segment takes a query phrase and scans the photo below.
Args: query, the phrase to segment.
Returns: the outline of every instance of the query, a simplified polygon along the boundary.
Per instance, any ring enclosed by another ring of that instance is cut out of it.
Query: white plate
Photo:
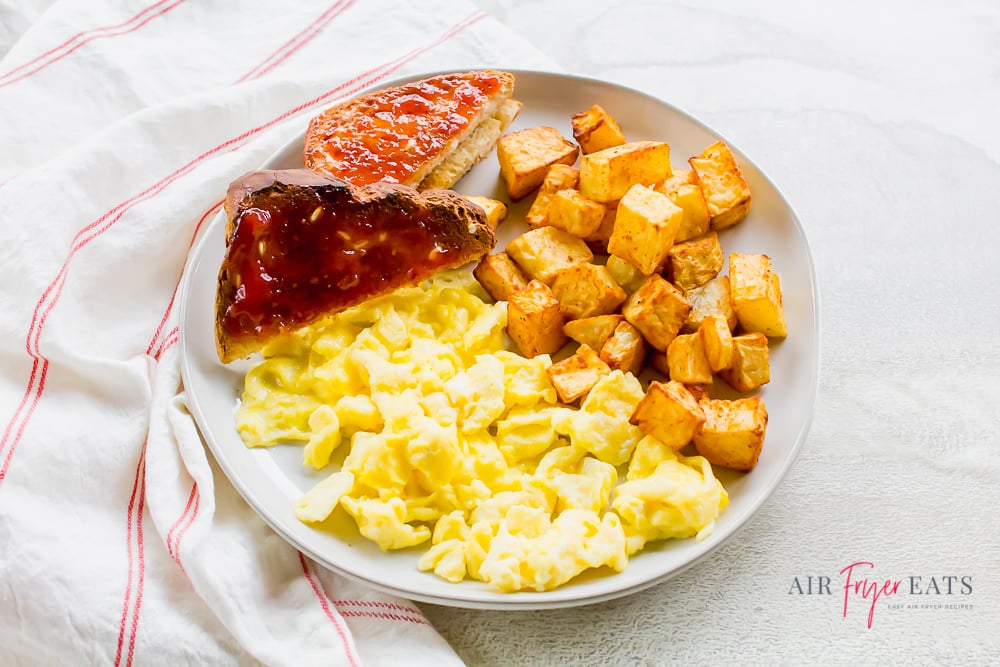
[[[190,257],[182,292],[180,324],[183,378],[195,419],[211,451],[234,486],[265,521],[294,546],[331,569],[402,597],[452,606],[509,609],[548,608],[586,604],[622,596],[661,582],[697,562],[739,530],[767,500],[794,460],[806,436],[812,416],[817,388],[819,347],[818,298],[812,260],[803,229],[791,207],[762,171],[732,146],[754,197],[748,219],[719,235],[725,252],[768,253],[781,277],[789,336],[784,342],[771,341],[771,383],[761,390],[770,414],[765,446],[755,471],[744,476],[721,471],[719,475],[730,495],[730,503],[720,516],[713,535],[704,541],[676,540],[657,543],[631,559],[625,572],[605,575],[586,574],[559,589],[546,592],[499,593],[476,581],[452,584],[415,568],[421,549],[386,553],[360,536],[347,517],[336,534],[316,530],[295,519],[292,502],[331,471],[312,472],[301,465],[301,447],[245,448],[234,426],[233,414],[249,361],[223,366],[216,356],[213,333],[215,288],[224,248],[224,218],[219,214]],[[552,73],[516,72],[516,97],[525,105],[511,130],[549,124],[571,137],[570,116],[598,102],[617,118],[629,140],[664,140],[670,143],[674,166],[687,166],[685,161],[721,136],[685,113],[651,96],[612,83]],[[494,154],[471,170],[455,188],[460,192],[506,199]],[[302,136],[297,137],[265,163],[264,168],[301,168]],[[533,196],[511,207],[509,219],[500,226],[498,249],[524,229],[522,219]],[[403,79],[379,87],[403,84]]]

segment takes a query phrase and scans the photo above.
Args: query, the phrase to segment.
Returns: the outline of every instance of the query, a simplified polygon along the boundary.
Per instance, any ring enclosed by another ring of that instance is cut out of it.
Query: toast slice
[[[405,185],[381,183],[358,187],[333,177],[303,169],[251,172],[232,183],[227,194],[227,247],[218,278],[215,331],[218,355],[223,364],[255,353],[276,336],[316,323],[327,316],[403,286],[418,284],[440,270],[462,266],[489,253],[497,241],[482,209],[451,191],[431,190],[421,193]]]
[[[381,181],[409,185],[418,189],[451,188],[469,169],[490,152],[503,132],[523,106],[512,98],[515,77],[510,73],[490,70],[441,75],[404,85],[373,92],[331,107],[312,119],[305,136],[304,163],[308,168],[340,178],[359,186]]]

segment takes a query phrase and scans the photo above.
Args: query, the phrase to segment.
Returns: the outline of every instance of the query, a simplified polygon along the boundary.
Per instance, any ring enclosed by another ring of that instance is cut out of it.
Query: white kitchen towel
[[[278,538],[245,504],[206,454],[180,393],[176,290],[188,250],[218,208],[229,181],[258,165],[321,108],[379,82],[424,71],[481,67],[552,68],[546,58],[466,1],[361,0],[261,2],[219,0],[0,0],[0,554],[0,664],[269,664],[273,665],[452,664],[460,660],[411,603],[374,592],[326,571]]]

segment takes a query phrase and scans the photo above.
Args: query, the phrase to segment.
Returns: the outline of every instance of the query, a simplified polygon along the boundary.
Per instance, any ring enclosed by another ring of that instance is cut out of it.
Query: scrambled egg
[[[599,381],[577,410],[560,404],[545,371],[552,361],[546,354],[527,359],[504,349],[505,303],[493,303],[468,272],[444,272],[420,287],[405,288],[336,315],[325,322],[274,342],[263,351],[265,359],[248,373],[236,420],[240,436],[253,448],[297,441],[303,445],[303,465],[324,469],[339,448],[348,448],[343,465],[296,502],[295,515],[304,522],[322,522],[339,506],[354,518],[362,535],[386,550],[428,545],[417,566],[455,583],[471,577],[504,591],[553,589],[592,567],[623,571],[630,556],[652,540],[706,536],[729,498],[704,458],[677,455],[627,421],[644,392],[637,378],[617,370]]]

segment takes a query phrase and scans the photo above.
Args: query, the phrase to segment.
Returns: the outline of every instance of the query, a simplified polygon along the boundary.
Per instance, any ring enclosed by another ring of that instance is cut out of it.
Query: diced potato
[[[729,273],[731,284],[731,295],[733,306],[740,324],[746,332],[759,332],[771,337],[783,338],[787,335],[779,276],[772,269],[770,258],[765,255],[731,253],[729,259]]]
[[[570,403],[587,394],[594,385],[604,376],[610,374],[611,370],[607,364],[601,360],[595,351],[587,345],[581,345],[575,354],[548,367],[546,371],[561,401],[566,403]]]
[[[697,180],[692,170],[678,169],[672,169],[672,175],[653,188],[665,195],[683,185],[693,185],[697,186]]]
[[[563,164],[553,164],[548,170],[535,198],[525,218],[529,225],[537,227],[547,224],[548,211],[552,195],[560,190],[575,188],[578,182],[579,170],[573,167]]]
[[[748,186],[743,177],[730,148],[723,141],[718,141],[705,149],[699,157],[690,158],[689,161],[707,204],[712,228],[718,230],[732,226],[744,219],[750,208],[751,194]]]
[[[654,274],[664,262],[673,243],[684,212],[671,202],[668,197],[641,185],[635,185],[627,192],[618,205],[614,227],[608,246],[608,252],[627,260],[646,275]]]
[[[572,117],[572,127],[574,137],[581,147],[584,154],[588,154],[625,143],[625,138],[616,120],[599,105],[594,105],[587,111],[576,114]]]
[[[673,192],[668,194],[669,198],[685,212],[677,234],[676,241],[683,241],[695,238],[707,232],[710,227],[710,219],[707,206],[700,188],[695,185],[683,185]]]
[[[705,355],[712,370],[716,372],[732,367],[734,345],[731,331],[725,318],[720,315],[711,315],[703,319],[698,331],[704,345]]]
[[[683,210],[684,214],[675,239],[675,243],[686,241],[703,235],[709,231],[710,225],[710,215],[702,192],[690,170],[675,170],[674,175],[662,183],[653,187],[656,191],[666,195],[679,207]]]
[[[484,209],[486,215],[488,224],[495,230],[500,223],[507,217],[507,206],[503,202],[485,197],[472,195],[465,198]]]
[[[703,410],[705,421],[693,438],[697,452],[713,465],[740,471],[751,471],[757,464],[765,437],[768,417],[763,400],[759,396],[734,400],[721,400],[703,399],[698,403]]]
[[[725,319],[731,331],[735,328],[737,321],[736,313],[733,308],[731,300],[730,281],[728,276],[719,276],[698,287],[684,293],[691,304],[692,308],[683,327],[683,332],[690,333],[698,331],[704,319],[711,315],[720,315]]]
[[[670,148],[666,142],[640,141],[623,144],[585,155],[581,158],[579,188],[582,194],[589,199],[605,203],[621,199],[632,186],[637,184],[652,185],[661,182],[671,175]]]
[[[706,399],[711,397],[706,387],[702,385],[685,385],[685,386],[695,400],[700,402],[704,398]]]
[[[614,333],[619,324],[625,320],[621,314],[610,314],[569,321],[564,325],[563,330],[568,337],[583,345],[587,345],[595,350],[601,350],[607,341]]]
[[[583,237],[589,248],[596,254],[608,254],[608,246],[614,227],[617,215],[617,207],[619,202],[615,201],[605,205],[605,214],[597,230],[592,234]]]
[[[690,304],[681,292],[659,275],[651,275],[628,299],[622,310],[625,319],[638,329],[650,345],[661,351],[666,351],[671,341],[678,333],[690,310]]]
[[[682,334],[675,337],[668,346],[667,355],[667,362],[670,379],[686,384],[710,384],[713,379],[713,373],[705,353],[705,347],[701,336],[697,334]]]
[[[669,270],[672,281],[679,289],[686,291],[701,286],[718,275],[726,261],[716,232],[712,231],[708,234],[697,239],[674,245],[668,252],[668,258]]]
[[[732,387],[738,391],[751,391],[770,382],[768,339],[762,333],[751,333],[732,337],[733,348],[732,359],[730,368],[719,371],[720,376]]]
[[[636,406],[630,418],[630,422],[674,451],[682,450],[692,439],[705,420],[702,409],[681,382],[671,381],[664,383],[652,381],[645,395]]]
[[[613,334],[600,349],[600,357],[613,370],[619,369],[637,376],[642,370],[646,355],[646,343],[640,332],[625,320],[618,324]]]
[[[506,301],[514,291],[525,288],[528,283],[528,279],[518,266],[514,263],[505,252],[485,256],[473,271],[475,277],[495,301]]]
[[[536,279],[550,285],[559,272],[576,264],[593,261],[593,254],[582,240],[562,230],[548,226],[531,230],[517,237],[507,245],[506,252],[525,272],[529,278]]]
[[[551,287],[553,293],[560,303],[564,315],[567,320],[575,320],[614,313],[627,297],[624,291],[614,280],[605,266],[584,262],[572,266],[559,272],[553,281]]]
[[[583,238],[595,233],[600,227],[605,217],[606,209],[604,205],[584,198],[577,190],[569,189],[557,191],[551,198],[548,211],[547,223],[552,226],[561,229],[579,237]]]
[[[562,330],[564,320],[559,305],[548,286],[538,280],[531,280],[526,288],[511,293],[508,304],[508,319],[507,332],[524,357],[531,358],[540,354],[551,354],[557,352],[566,343],[566,337]]]
[[[554,127],[540,126],[523,130],[501,137],[497,143],[497,154],[500,166],[500,173],[507,187],[508,193],[512,200],[521,199],[540,186],[550,166],[556,164],[572,165],[576,160],[579,151],[576,145],[565,138]]]
[[[665,377],[669,379],[669,369],[666,351],[662,352],[654,349],[649,355],[649,365]]]
[[[646,280],[646,276],[637,268],[628,261],[622,258],[612,254],[608,258],[606,265],[612,276],[625,291],[629,295],[635,292],[642,284]]]

